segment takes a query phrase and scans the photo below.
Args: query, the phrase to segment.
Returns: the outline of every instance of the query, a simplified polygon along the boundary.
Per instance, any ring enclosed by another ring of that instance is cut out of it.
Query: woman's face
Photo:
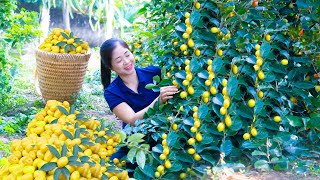
[[[122,76],[129,75],[135,72],[134,66],[135,62],[133,54],[126,48],[121,46],[118,42],[117,45],[115,49],[113,50],[112,55],[112,59],[111,63],[112,67],[111,69],[116,72],[119,76]]]

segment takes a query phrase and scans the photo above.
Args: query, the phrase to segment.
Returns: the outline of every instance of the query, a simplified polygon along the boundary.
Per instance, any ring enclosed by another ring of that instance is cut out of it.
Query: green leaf
[[[73,139],[74,139],[72,135],[69,131],[63,129],[62,131],[64,135],[68,138],[72,140]]]
[[[66,33],[62,32],[60,32],[62,36],[66,39],[69,39],[68,35]]]
[[[130,149],[127,155],[128,160],[132,163],[133,163],[133,160],[137,152],[138,148],[134,147]]]
[[[296,127],[302,127],[303,125],[303,123],[301,117],[290,115],[289,115],[285,117],[288,121],[291,126]]]
[[[146,160],[146,156],[144,151],[143,150],[139,150],[136,155],[136,159],[138,166],[142,168],[143,170],[145,165]]]
[[[120,135],[121,142],[125,142],[123,141],[125,140],[127,135],[126,134],[124,131],[121,130],[116,133]]]
[[[227,156],[231,153],[232,149],[232,142],[230,140],[227,140],[223,141],[220,147],[220,151],[224,153],[225,155],[226,156]]]
[[[211,166],[215,166],[216,164],[216,159],[211,155],[213,154],[206,153],[205,154],[201,154],[201,158],[210,163],[211,164],[213,165]]]
[[[68,151],[66,144],[65,143],[62,147],[61,156],[66,156]]]
[[[266,156],[267,158],[267,154],[261,151],[254,150],[251,154],[253,156]]]
[[[193,24],[193,26],[197,24],[199,21],[201,17],[201,14],[197,11],[192,11],[190,15],[190,22],[192,26]]]
[[[81,162],[84,163],[89,161],[90,159],[90,157],[88,156],[81,156],[80,159]]]
[[[295,81],[294,86],[300,89],[309,89],[313,88],[315,84],[313,82],[309,81],[304,81],[300,82],[296,82]]]
[[[78,127],[75,131],[74,139],[75,138],[79,138],[80,136],[80,131],[81,131]]]
[[[269,43],[262,43],[262,45],[260,47],[260,53],[261,57],[266,58],[271,49],[271,47]]]
[[[76,47],[72,44],[68,45],[71,47],[72,51],[75,51],[76,49]]]
[[[256,103],[254,109],[255,114],[259,114],[263,108],[264,104],[263,101],[259,100],[256,100]]]
[[[48,172],[49,171],[57,167],[57,163],[55,162],[49,162],[45,164],[40,168],[40,170]]]
[[[58,151],[55,147],[51,145],[47,145],[47,146],[52,154],[57,158],[59,159],[61,157]]]
[[[212,65],[212,70],[213,72],[217,72],[222,68],[223,64],[223,60],[219,57],[215,58],[214,59]]]
[[[132,142],[134,143],[137,142],[135,143],[143,142],[143,137],[146,135],[139,133],[135,133],[137,134],[134,134],[128,137],[128,142]]]
[[[254,163],[254,167],[257,169],[264,170],[269,170],[270,168],[268,162],[265,160],[259,160]]]
[[[61,47],[67,44],[65,41],[60,41],[62,42],[59,42],[55,45]]]
[[[75,107],[76,106],[72,105],[70,107],[70,114],[74,114],[75,112]]]
[[[176,31],[185,32],[186,31],[186,27],[184,23],[177,25],[175,28]]]
[[[154,178],[154,172],[152,168],[152,164],[147,164],[143,167],[145,168],[141,168],[139,165],[140,170],[146,175],[152,178]]]
[[[75,155],[71,156],[69,156],[68,159],[68,161],[75,161],[79,158]]]
[[[70,38],[73,38],[74,37],[74,33],[72,32],[70,32]]]
[[[65,177],[67,178],[65,179],[70,179],[70,171],[65,167],[62,168],[62,173],[64,176]]]
[[[148,84],[144,87],[149,90],[155,89],[159,89],[160,90],[159,86],[151,83]]]
[[[64,52],[67,53],[69,51],[70,47],[70,45],[68,44],[64,46]]]
[[[159,83],[160,81],[160,77],[157,75],[158,76],[154,76],[153,79],[155,82]]]
[[[167,136],[167,140],[166,138],[168,146],[173,146],[177,143],[179,135],[178,137],[178,134],[175,132],[170,132]]]
[[[237,81],[236,76],[233,76],[228,79],[227,88],[228,94],[229,96],[233,96],[237,89],[238,83],[238,79]]]
[[[57,168],[54,172],[54,177],[53,175],[54,180],[59,180],[60,175],[62,171],[61,168]]]
[[[200,119],[206,118],[204,117],[207,116],[207,115],[209,111],[209,109],[207,105],[200,105],[198,109],[198,115]]]
[[[69,115],[68,111],[62,106],[57,106],[60,111],[67,116]]]
[[[58,118],[54,119],[53,122],[52,120],[50,124],[56,124],[58,122]]]

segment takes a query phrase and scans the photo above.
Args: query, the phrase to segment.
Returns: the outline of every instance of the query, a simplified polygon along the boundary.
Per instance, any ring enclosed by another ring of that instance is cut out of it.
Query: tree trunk
[[[107,21],[106,34],[106,39],[108,39],[112,37],[113,35],[113,27],[114,13],[114,9],[115,3],[114,5],[114,0],[108,0],[106,4],[107,8],[106,6],[107,12],[106,17]]]
[[[40,39],[40,43],[41,41],[42,43],[47,36],[49,31],[50,17],[50,9],[47,5],[43,4],[44,5],[40,6],[41,18],[40,24],[42,32],[43,32],[43,34]]]
[[[67,0],[63,0],[63,5],[62,9],[63,13],[63,25],[64,27],[62,28],[67,29],[71,30],[70,25],[70,18],[69,13],[68,4]]]

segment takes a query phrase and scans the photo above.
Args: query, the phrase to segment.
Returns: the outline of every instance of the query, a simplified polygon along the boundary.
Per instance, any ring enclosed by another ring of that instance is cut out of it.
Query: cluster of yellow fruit
[[[217,126],[217,130],[220,132],[224,131],[225,130],[225,126],[230,127],[232,126],[232,121],[231,117],[228,113],[228,108],[230,107],[231,101],[231,100],[228,94],[227,87],[228,80],[227,79],[223,79],[222,82],[223,90],[222,88],[223,99],[224,97],[223,105],[220,109],[220,114],[223,115],[224,115],[224,122],[220,122]]]
[[[190,130],[193,133],[195,133],[195,136],[188,139],[188,145],[193,146],[190,148],[188,148],[188,154],[193,155],[193,159],[197,161],[199,161],[201,160],[201,156],[197,153],[196,148],[196,142],[201,142],[203,138],[201,132],[200,133],[199,129],[201,125],[201,122],[198,116],[198,107],[196,106],[194,106],[192,110],[193,110],[193,115],[194,123]]]
[[[105,127],[105,123],[100,123],[100,121],[88,118],[76,110],[65,101],[63,103],[53,100],[49,100],[44,109],[37,113],[32,121],[28,125],[26,138],[13,140],[10,148],[12,153],[7,159],[7,163],[0,169],[0,180],[10,180],[15,179],[19,180],[36,179],[34,180],[54,179],[54,175],[60,179],[68,179],[75,180],[88,179],[97,180],[102,178],[117,179],[128,179],[128,172],[124,171],[113,165],[108,163],[112,154],[116,151],[116,145],[121,142],[120,134],[113,131]]]
[[[45,39],[43,43],[40,44],[39,49],[42,50],[49,52],[67,54],[85,54],[89,51],[89,46],[88,42],[82,40],[73,34],[74,33],[69,31],[71,30],[66,29],[64,30],[60,28],[54,28],[49,36]]]
[[[205,82],[205,85],[209,87],[209,91],[206,91],[202,93],[202,98],[205,103],[207,103],[209,100],[210,94],[215,95],[217,92],[216,88],[212,85],[212,81],[215,77],[215,75],[213,71],[212,70],[212,61],[213,60],[209,59],[207,61],[208,67],[207,65],[208,77]],[[210,93],[209,92],[210,90]]]

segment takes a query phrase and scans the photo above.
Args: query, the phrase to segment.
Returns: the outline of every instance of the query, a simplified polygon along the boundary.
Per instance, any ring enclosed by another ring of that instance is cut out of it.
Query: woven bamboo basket
[[[91,54],[66,54],[52,53],[44,51],[37,49],[35,53],[36,55],[36,59],[38,75],[38,78],[41,94],[45,101],[52,100],[67,101],[73,104],[76,96],[79,92],[82,86],[85,76],[88,64],[89,59]]]

